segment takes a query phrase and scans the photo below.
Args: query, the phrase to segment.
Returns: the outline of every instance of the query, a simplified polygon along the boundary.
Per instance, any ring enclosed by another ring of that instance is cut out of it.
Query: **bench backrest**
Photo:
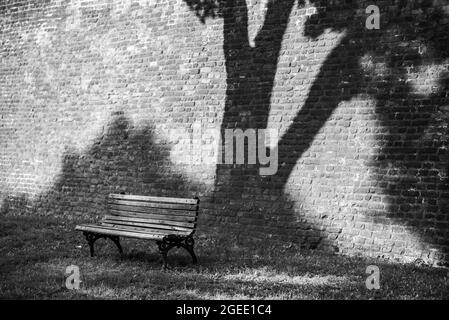
[[[199,199],[174,198],[115,194],[110,194],[108,198],[108,208],[109,214],[105,216],[102,222],[104,224],[131,229],[137,232],[184,235],[192,235],[195,231],[199,206]]]

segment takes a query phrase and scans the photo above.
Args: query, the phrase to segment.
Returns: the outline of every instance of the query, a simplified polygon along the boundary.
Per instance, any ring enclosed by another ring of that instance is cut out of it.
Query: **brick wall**
[[[104,212],[105,197],[109,192],[186,196],[199,195],[202,201],[200,227],[205,233],[230,235],[241,243],[255,241],[303,245],[308,247],[408,261],[420,258],[429,263],[440,264],[447,262],[449,245],[449,154],[448,147],[449,7],[445,1],[321,1],[200,0],[14,1],[0,3],[0,211],[4,213],[77,215],[92,219]],[[276,175],[263,177],[258,174],[259,165],[225,165],[202,161],[206,157],[216,160],[218,143],[205,134],[209,130],[235,129],[275,129],[279,131],[277,146],[279,165]],[[379,30],[367,30],[365,8],[372,3],[381,9],[381,26]]]

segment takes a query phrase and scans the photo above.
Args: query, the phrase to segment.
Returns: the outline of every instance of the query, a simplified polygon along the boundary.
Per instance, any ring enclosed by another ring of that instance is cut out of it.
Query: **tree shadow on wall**
[[[268,1],[264,24],[258,32],[252,47],[248,34],[248,9],[246,0],[206,1],[184,0],[203,23],[207,17],[222,17],[224,22],[223,29],[225,62],[227,77],[227,86],[225,107],[221,131],[222,138],[226,129],[263,129],[267,127],[271,99],[276,71],[283,38],[288,25],[290,14],[297,0]],[[284,183],[276,176],[263,178],[259,174],[260,165],[232,165],[218,164],[216,171],[216,178],[212,204],[217,209],[212,216],[216,218],[217,232],[225,234],[232,233],[243,243],[247,241],[279,240],[283,242],[291,241],[309,248],[315,248],[320,244],[324,246],[330,243],[323,239],[324,235],[322,225],[312,220],[322,218],[303,215],[301,205],[291,200],[283,192]],[[244,147],[247,149],[247,140]]]
[[[307,99],[290,126],[277,143],[280,168],[274,177],[261,178],[256,167],[217,165],[216,201],[228,197],[236,205],[226,208],[237,213],[234,222],[244,222],[243,216],[257,211],[277,215],[279,211],[266,209],[264,201],[279,202],[288,201],[283,208],[291,216],[291,202],[278,192],[284,188],[297,162],[305,153],[339,104],[360,96],[367,97],[375,101],[375,110],[383,131],[378,135],[381,151],[370,164],[376,183],[371,190],[361,190],[362,194],[376,192],[387,196],[386,210],[375,213],[375,220],[382,221],[386,211],[388,217],[412,228],[424,240],[436,245],[444,253],[448,253],[448,202],[449,194],[447,136],[447,116],[449,71],[442,72],[439,82],[430,93],[418,94],[410,80],[409,75],[433,64],[447,63],[449,56],[449,27],[446,22],[448,17],[441,7],[432,7],[432,1],[423,0],[410,3],[401,0],[392,5],[390,1],[376,1],[381,10],[381,30],[368,30],[365,26],[367,15],[364,10],[371,4],[355,1],[337,0],[332,1],[308,1],[318,9],[306,22],[304,34],[316,42],[328,30],[343,32],[342,39],[326,58],[309,91]],[[184,0],[204,23],[206,17],[222,17],[224,21],[224,48],[227,76],[227,93],[222,128],[265,129],[270,111],[270,102],[280,49],[291,11],[295,4],[295,0],[269,1],[263,26],[256,37],[255,47],[250,47],[248,39],[248,12],[246,0],[214,1]],[[365,70],[360,62],[364,59],[375,63],[382,62],[385,70],[380,72]],[[249,193],[254,201],[244,207],[251,207],[243,213],[239,205]],[[276,223],[276,218],[271,216],[270,222]],[[321,236],[318,226],[315,234]],[[298,5],[302,6],[304,2],[299,0]]]
[[[106,210],[106,198],[109,193],[120,193],[165,196],[194,197],[199,190],[192,184],[186,185],[182,176],[172,171],[169,156],[170,146],[156,141],[150,125],[143,128],[134,128],[123,112],[115,112],[108,127],[94,142],[87,152],[81,154],[68,150],[63,157],[61,172],[50,190],[42,194],[35,201],[26,201],[22,199],[6,199],[1,207],[8,208],[11,213],[37,213],[46,215],[90,217],[95,216],[102,216]]]

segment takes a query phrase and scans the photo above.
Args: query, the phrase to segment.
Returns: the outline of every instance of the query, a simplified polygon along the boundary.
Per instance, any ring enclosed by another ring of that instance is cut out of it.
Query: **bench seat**
[[[184,247],[191,255],[194,263],[196,263],[196,257],[193,250],[193,235],[195,231],[199,206],[199,198],[194,199],[159,197],[116,194],[109,194],[107,202],[107,207],[108,213],[96,224],[84,224],[76,226],[76,230],[83,232],[90,246],[91,256],[94,256],[94,242],[100,238],[109,238],[116,244],[121,254],[122,252],[119,237],[133,238],[147,240],[155,240],[158,245],[159,249],[164,261],[164,268],[168,265],[166,260],[168,251],[174,247]]]
[[[150,240],[161,240],[165,235],[161,233],[153,232],[155,233],[147,232],[138,232],[130,228],[114,226],[108,227],[109,226],[104,227],[97,225],[89,224],[77,226],[76,230],[86,232],[99,233],[107,235],[120,236],[131,238],[143,239]]]

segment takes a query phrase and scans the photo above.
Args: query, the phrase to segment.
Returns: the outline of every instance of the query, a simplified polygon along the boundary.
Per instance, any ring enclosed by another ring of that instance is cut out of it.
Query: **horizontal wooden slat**
[[[172,232],[167,232],[167,230],[159,229],[146,228],[137,226],[129,225],[124,225],[116,223],[110,222],[101,222],[99,226],[105,228],[110,228],[124,230],[131,230],[146,234],[152,234],[161,235],[166,236],[164,235],[172,234]],[[176,231],[172,231],[177,234],[178,232]]]
[[[107,215],[104,217],[104,221],[119,221],[134,222],[144,224],[152,224],[156,225],[160,224],[165,226],[182,227],[189,229],[193,229],[195,223],[191,222],[182,222],[172,221],[160,219],[153,219],[145,218],[131,217],[119,216]]]
[[[161,203],[151,202],[134,201],[130,200],[110,199],[108,199],[108,204],[126,205],[131,206],[139,207],[156,208],[167,209],[196,211],[197,207],[196,205],[184,204]]]
[[[190,234],[194,231],[191,228],[190,230],[175,228],[165,228],[161,225],[144,224],[138,223],[128,222],[118,221],[106,220],[108,221],[104,221],[100,224],[104,225],[105,224],[109,224],[124,227],[136,227],[140,228],[143,232],[147,232],[151,233],[153,231],[151,230],[156,230],[160,231],[161,234],[176,234],[180,233],[185,234]],[[144,230],[149,230],[147,231]]]
[[[92,225],[81,225],[76,227],[76,230],[80,231],[84,231],[102,234],[109,235],[113,235],[125,237],[136,238],[142,239],[155,240],[161,239],[165,236],[162,234],[158,234],[144,233],[136,231],[128,231],[133,229],[113,228],[104,226]]]
[[[145,218],[152,219],[159,219],[172,221],[187,222],[194,222],[196,218],[195,216],[191,216],[171,215],[158,214],[144,213],[127,211],[119,210],[108,210],[111,215],[127,217]]]
[[[157,232],[164,235],[173,234],[192,234],[193,230],[192,229],[188,230],[182,229],[167,229],[161,228],[161,225],[142,224],[140,223],[131,222],[117,221],[110,220],[106,220],[101,222],[101,225],[113,225],[118,227],[129,228],[139,228],[142,232],[151,233]]]
[[[147,196],[131,195],[115,194],[111,194],[110,193],[109,198],[115,199],[130,200],[134,200],[148,202],[159,202],[166,203],[187,204],[197,204],[199,200],[195,199],[182,198],[160,197]]]
[[[109,209],[132,212],[143,213],[150,213],[162,215],[171,215],[175,216],[186,217],[190,216],[193,217],[196,215],[196,211],[178,210],[155,208],[147,207],[133,206],[118,204],[114,204],[110,203],[108,206]]]
[[[169,230],[174,231],[172,230],[181,231],[192,231],[193,227],[193,226],[189,228],[185,227],[172,226],[156,223],[152,223],[148,222],[143,219],[122,217],[118,217],[114,219],[109,218],[102,221],[109,222],[114,221],[114,223],[125,224],[126,224],[151,228]]]
[[[130,225],[124,225],[117,223],[107,222],[103,222],[99,225],[99,227],[106,228],[110,228],[119,230],[128,230],[134,231],[145,234],[152,234],[165,236],[171,234],[183,235],[187,235],[191,233],[184,231],[169,231],[161,229],[155,229],[136,226]]]
[[[102,223],[102,227],[124,230],[131,230],[137,232],[139,232],[145,234],[151,234],[163,236],[170,235],[178,235],[187,236],[191,234],[191,232],[183,231],[170,231],[159,229],[144,228],[142,227],[129,225],[125,225],[110,223]]]

